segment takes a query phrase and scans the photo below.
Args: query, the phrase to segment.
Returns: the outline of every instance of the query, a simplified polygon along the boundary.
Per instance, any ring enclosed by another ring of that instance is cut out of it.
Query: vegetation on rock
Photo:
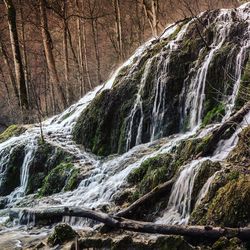
[[[77,233],[67,224],[62,223],[57,225],[56,225],[52,234],[49,236],[48,241],[49,246],[53,247],[54,246],[59,244],[60,245],[66,242],[73,240],[77,237]]]
[[[17,136],[18,136],[26,131],[26,128],[20,125],[12,125],[10,126],[0,134],[0,143],[1,143],[12,137]]]

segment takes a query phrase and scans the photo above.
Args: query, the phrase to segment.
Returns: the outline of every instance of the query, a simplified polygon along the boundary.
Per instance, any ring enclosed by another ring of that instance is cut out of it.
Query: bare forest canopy
[[[81,97],[88,91],[106,80],[112,71],[123,61],[139,46],[151,37],[159,35],[168,24],[191,16],[195,16],[202,11],[221,8],[235,7],[245,1],[229,0],[70,0],[0,0],[0,119],[2,128],[11,123],[18,123],[22,122],[29,123],[37,121],[61,111]]]

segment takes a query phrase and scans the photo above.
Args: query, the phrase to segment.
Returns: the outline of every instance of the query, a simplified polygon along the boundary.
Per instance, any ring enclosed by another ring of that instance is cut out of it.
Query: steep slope
[[[106,155],[125,152],[134,146],[176,133],[194,129],[202,124],[206,125],[212,122],[221,122],[223,115],[227,119],[233,110],[240,83],[243,78],[244,71],[249,60],[249,6],[235,10],[217,10],[201,14],[197,19],[187,20],[175,25],[168,27],[163,35],[147,44],[142,54],[134,59],[134,63],[122,69],[118,76],[112,89],[106,91],[97,96],[80,117],[74,129],[74,139],[96,154],[101,155]],[[243,100],[237,101],[238,107],[243,104]]]

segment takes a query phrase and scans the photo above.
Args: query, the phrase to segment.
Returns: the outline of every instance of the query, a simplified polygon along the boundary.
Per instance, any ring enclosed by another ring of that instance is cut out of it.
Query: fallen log
[[[191,237],[200,237],[215,240],[223,236],[230,238],[236,237],[242,240],[249,240],[250,236],[250,228],[226,228],[206,226],[193,226],[169,225],[157,224],[150,222],[144,222],[126,219],[121,217],[114,217],[110,215],[94,210],[76,207],[51,207],[53,208],[37,209],[10,209],[10,215],[22,214],[20,218],[22,221],[22,217],[26,216],[35,217],[37,222],[37,218],[42,219],[46,219],[47,217],[60,216],[67,216],[82,217],[91,219],[96,221],[101,222],[115,229],[119,229],[138,232],[145,233],[157,234],[172,235],[179,235]]]
[[[116,214],[116,216],[121,217],[129,218],[132,216],[131,215],[135,214],[138,209],[140,209],[140,211],[143,207],[152,205],[152,203],[154,203],[161,197],[167,196],[167,193],[170,192],[173,185],[175,181],[174,177],[173,179],[170,180],[164,183],[159,185],[149,192],[137,200],[128,207],[121,211]]]
[[[243,107],[226,121],[220,126],[213,131],[211,135],[210,139],[208,143],[204,149],[199,155],[200,156],[204,156],[211,155],[214,151],[216,147],[216,146],[221,139],[223,135],[226,131],[227,130],[233,126],[237,126],[238,125],[242,122],[244,118],[250,111],[250,101],[248,101]]]

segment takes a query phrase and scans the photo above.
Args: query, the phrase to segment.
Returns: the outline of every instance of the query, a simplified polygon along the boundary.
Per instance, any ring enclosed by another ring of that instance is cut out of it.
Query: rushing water
[[[126,178],[132,170],[139,167],[144,160],[162,153],[170,152],[181,141],[193,136],[204,137],[217,125],[211,126],[200,130],[203,109],[205,97],[205,89],[207,72],[214,56],[224,43],[230,30],[232,23],[230,10],[222,10],[215,20],[216,26],[215,36],[209,51],[201,63],[196,62],[195,67],[189,71],[196,72],[188,77],[184,83],[180,99],[184,106],[180,108],[181,121],[188,119],[190,130],[182,134],[177,134],[164,139],[154,140],[162,137],[162,130],[164,126],[163,117],[165,113],[165,83],[168,76],[168,70],[171,54],[178,49],[179,44],[190,24],[183,25],[174,39],[169,42],[165,49],[158,54],[158,64],[154,89],[151,134],[151,142],[142,145],[142,126],[144,118],[142,95],[154,58],[150,58],[146,63],[145,68],[138,86],[138,91],[130,113],[127,119],[127,133],[126,144],[127,152],[122,155],[109,157],[101,160],[77,146],[72,139],[72,130],[78,118],[82,112],[101,91],[111,88],[121,70],[130,65],[127,78],[136,73],[141,57],[153,45],[151,40],[139,48],[130,59],[117,69],[107,83],[97,87],[86,95],[78,102],[70,107],[61,114],[44,121],[42,125],[44,136],[46,141],[65,150],[70,153],[75,155],[78,161],[74,163],[84,167],[85,163],[92,165],[88,175],[80,184],[76,190],[52,195],[49,199],[58,204],[65,205],[75,205],[95,208],[112,202],[115,195],[126,186]],[[250,114],[248,114],[243,122],[237,129],[230,139],[220,142],[213,156],[194,160],[182,167],[170,195],[168,206],[163,217],[158,219],[156,223],[187,224],[191,211],[191,197],[195,179],[203,162],[208,159],[214,161],[224,160],[236,144],[239,133],[243,127],[250,123]],[[9,206],[15,206],[15,202],[21,199],[25,199],[25,195],[29,174],[29,167],[37,148],[38,140],[40,136],[40,125],[33,125],[28,128],[26,132],[17,137],[13,137],[0,145],[0,188],[6,171],[5,167],[9,161],[11,152],[18,146],[25,145],[25,156],[21,167],[20,184],[8,197]],[[244,34],[240,50],[236,58],[236,67],[234,88],[228,99],[226,113],[224,120],[228,118],[232,113],[239,87],[242,74],[242,66],[249,48],[249,34]],[[207,180],[197,199],[197,204],[204,198],[215,175]],[[173,26],[164,32],[160,39],[165,39],[169,37],[176,31],[177,27]],[[249,24],[249,18],[246,14],[243,7],[237,10],[238,18],[246,18]],[[48,206],[47,198],[36,201],[38,206]],[[136,131],[136,146],[132,148],[132,131]]]

